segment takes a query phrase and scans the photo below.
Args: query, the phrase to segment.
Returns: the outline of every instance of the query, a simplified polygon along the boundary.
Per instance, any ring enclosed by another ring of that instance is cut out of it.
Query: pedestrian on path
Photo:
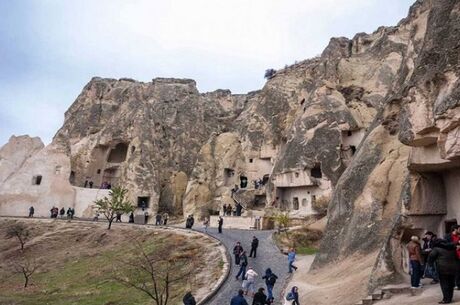
[[[249,267],[244,277],[243,283],[242,287],[243,285],[244,294],[247,295],[248,295],[248,291],[250,291],[250,296],[254,297],[255,287],[255,282],[258,275],[252,268],[253,267]]]
[[[205,233],[207,233],[207,231],[209,224],[209,220],[206,216],[203,223]]]
[[[284,305],[299,305],[298,287],[297,286],[293,286],[291,290],[286,296]]]
[[[438,269],[439,279],[441,290],[442,290],[443,298],[438,304],[447,304],[452,302],[455,284],[456,276],[457,257],[456,252],[456,248],[458,249],[460,246],[453,247],[453,244],[449,244],[447,241],[441,240],[436,240],[433,244],[433,248],[428,257],[428,265],[432,266],[436,264]]]
[[[273,289],[277,279],[278,279],[277,275],[273,273],[271,269],[269,268],[267,268],[265,272],[265,275],[261,278],[264,279],[265,279],[265,283],[267,288],[268,296],[268,300],[272,303],[274,299],[273,294]]]
[[[161,225],[162,219],[162,217],[160,213],[157,213],[156,217],[155,218],[156,220],[155,225]]]
[[[259,243],[259,241],[256,236],[253,236],[253,239],[251,243],[251,248],[249,257],[252,257],[253,254],[255,255],[253,257],[256,258],[257,250]]]
[[[129,223],[134,223],[134,215],[132,211],[129,216]]]
[[[33,206],[32,205],[29,209],[29,216],[27,217],[32,218],[34,214],[34,210],[35,210]]]
[[[223,219],[223,217],[219,216],[218,223],[218,233],[222,233]]]
[[[266,305],[270,304],[269,299],[268,301],[267,297],[264,292],[264,288],[260,287],[262,288],[259,288],[257,293],[255,293],[253,300],[253,301],[252,305]]]
[[[248,260],[245,251],[243,251],[240,256],[240,268],[238,274],[237,273],[236,278],[238,281],[240,274],[244,279],[246,272],[246,268],[248,264]]]
[[[248,305],[248,304],[243,295],[244,293],[244,292],[241,288],[238,292],[238,294],[231,299],[231,301],[230,305]]]
[[[418,236],[412,236],[410,241],[407,246],[409,256],[411,271],[411,288],[421,288],[420,281],[423,271],[422,267],[423,263],[421,253],[421,248]]]
[[[169,214],[166,212],[165,212],[162,217],[163,217],[163,225],[166,226],[167,224],[167,222],[169,218]]]
[[[240,256],[243,251],[243,247],[242,247],[240,242],[237,242],[233,249],[233,253],[235,258],[235,265],[239,265],[240,263]]]
[[[297,270],[297,267],[293,265],[294,262],[296,258],[296,253],[294,248],[290,248],[289,252],[288,253],[288,273],[292,273],[292,269]]]

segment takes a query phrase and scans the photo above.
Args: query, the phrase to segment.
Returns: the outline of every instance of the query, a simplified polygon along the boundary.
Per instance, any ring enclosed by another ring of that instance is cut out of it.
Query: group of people
[[[244,296],[250,295],[253,299],[252,305],[268,305],[274,303],[273,289],[278,277],[270,268],[267,268],[262,278],[265,282],[267,295],[265,293],[265,288],[260,287],[255,294],[255,282],[259,275],[251,266],[248,266],[248,259],[246,251],[242,247],[241,242],[237,242],[233,248],[233,252],[235,263],[239,268],[238,272],[235,276],[236,280],[242,279],[242,289],[239,290],[237,295],[232,298],[231,305],[248,305],[248,304]],[[285,304],[295,305],[299,305],[298,287],[293,287],[289,293],[285,297]],[[293,265],[295,258],[295,249],[291,248],[288,254],[288,272],[292,274],[292,269],[297,270],[297,267]],[[254,235],[250,247],[250,252],[249,257],[257,258],[257,249],[259,245],[259,239]]]
[[[454,288],[460,289],[460,226],[455,225],[450,232],[443,239],[437,237],[434,233],[429,231],[425,233],[423,240],[423,245],[420,244],[420,240],[418,236],[412,236],[411,241],[407,244],[407,248],[409,256],[411,280],[411,288],[422,288],[421,282],[421,278],[432,278],[432,284],[440,283],[443,298],[438,304],[447,304],[452,303]]]
[[[67,215],[67,219],[73,219],[75,213],[75,209],[69,207],[66,212],[65,208],[63,207],[59,210],[60,209],[54,206],[53,206],[50,211],[50,218],[58,218],[58,215],[60,218],[64,218],[66,214]],[[34,212],[34,208],[32,205],[29,209],[29,217],[33,217]]]
[[[155,218],[155,225],[167,225],[167,222],[169,218],[169,214],[165,212],[162,216],[160,213],[157,213],[156,217]]]
[[[230,204],[224,204],[222,208],[223,210],[223,215],[226,216],[241,216],[243,208],[243,207],[239,202],[237,203],[236,203],[234,207]]]

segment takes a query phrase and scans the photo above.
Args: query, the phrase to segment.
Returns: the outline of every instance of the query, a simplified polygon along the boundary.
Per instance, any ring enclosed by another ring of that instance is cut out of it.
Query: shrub
[[[321,196],[312,201],[312,207],[314,211],[321,215],[326,215],[327,213],[327,211],[330,200],[331,199],[329,195],[325,195]]]

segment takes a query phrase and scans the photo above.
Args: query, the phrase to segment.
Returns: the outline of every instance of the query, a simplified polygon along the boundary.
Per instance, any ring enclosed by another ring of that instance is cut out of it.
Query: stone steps
[[[390,299],[393,295],[398,294],[409,293],[412,295],[416,295],[421,293],[422,289],[412,289],[411,287],[403,285],[392,285],[390,286],[386,286],[380,289],[376,290],[368,296],[355,304],[356,305],[371,305],[383,299]]]

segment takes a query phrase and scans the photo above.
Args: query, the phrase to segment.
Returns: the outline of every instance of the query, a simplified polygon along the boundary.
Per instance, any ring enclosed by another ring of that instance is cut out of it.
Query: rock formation
[[[460,159],[459,63],[460,37],[460,2],[452,0],[419,0],[410,8],[408,16],[393,27],[381,27],[371,34],[359,33],[353,38],[333,38],[321,55],[274,72],[261,90],[235,96],[225,89],[199,94],[193,80],[156,78],[148,84],[127,79],[92,78],[66,113],[63,127],[58,131],[51,144],[44,148],[27,138],[13,138],[0,152],[0,214],[24,214],[28,204],[36,204],[44,216],[52,203],[78,207],[77,214],[88,217],[91,213],[91,201],[105,194],[107,185],[121,185],[129,189],[131,198],[140,208],[145,205],[149,213],[164,211],[178,215],[193,213],[202,216],[221,212],[222,205],[239,201],[252,213],[263,215],[272,211],[288,211],[293,218],[300,218],[317,213],[312,206],[319,197],[331,198],[324,241],[314,263],[315,269],[350,255],[378,254],[372,262],[369,290],[404,273],[404,244],[409,236],[430,229],[443,235],[460,216],[458,187]],[[22,154],[12,158],[13,145],[23,145]],[[91,181],[95,190],[88,189]]]

